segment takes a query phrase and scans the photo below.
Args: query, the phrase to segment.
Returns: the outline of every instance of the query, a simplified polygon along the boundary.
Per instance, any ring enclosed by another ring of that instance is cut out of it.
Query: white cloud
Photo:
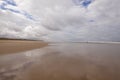
[[[27,19],[23,16],[7,11],[0,11],[0,36],[3,37],[21,38],[32,39],[42,39],[46,41],[120,41],[120,36],[119,38],[120,30],[120,12],[119,7],[120,7],[119,3],[120,1],[118,0],[95,0],[86,8],[80,5],[81,6],[73,4],[73,0],[22,0],[24,1],[18,0],[14,0],[17,2],[18,6],[19,9],[24,10],[35,16],[35,17],[37,21],[31,21]],[[80,0],[82,1],[84,0]]]

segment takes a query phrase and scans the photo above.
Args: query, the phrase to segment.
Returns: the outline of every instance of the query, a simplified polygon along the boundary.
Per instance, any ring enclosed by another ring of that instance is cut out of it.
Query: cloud
[[[0,37],[22,38],[29,39],[36,39],[48,41],[71,41],[75,42],[84,41],[120,41],[120,36],[119,38],[120,30],[120,12],[119,7],[120,7],[119,3],[120,1],[118,0],[28,0],[22,0],[24,1],[19,0],[15,0],[18,5],[19,10],[23,10],[36,17],[36,21],[31,21],[25,17],[21,15],[8,11],[0,10]]]
[[[22,15],[31,20],[34,20],[33,16],[29,14],[23,10],[20,9],[14,0],[2,0],[0,3],[0,9],[7,11],[12,11],[10,12],[16,13]]]

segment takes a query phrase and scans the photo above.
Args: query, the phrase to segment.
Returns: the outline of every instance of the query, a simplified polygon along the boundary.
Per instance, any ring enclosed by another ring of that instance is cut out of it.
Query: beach
[[[35,41],[21,40],[9,40],[5,39],[7,40],[1,39],[0,42],[0,55],[13,53],[27,51],[28,50],[37,49],[35,48],[40,48],[44,47],[48,45],[49,44],[42,41]]]
[[[120,44],[118,43],[88,43],[90,42],[84,43],[49,43],[32,41],[12,41],[4,42],[4,41],[0,43],[1,45],[5,47],[7,51],[4,51],[5,49],[0,49],[1,52],[3,52],[1,56],[0,54],[0,80],[120,80]],[[25,47],[27,49],[21,49],[21,47]],[[14,49],[16,49],[20,49],[16,51],[14,51]],[[20,47],[15,47],[17,46],[19,46]],[[4,48],[2,47],[0,47],[0,48]],[[14,48],[12,48],[10,47],[14,47]],[[29,48],[28,46],[29,44]]]

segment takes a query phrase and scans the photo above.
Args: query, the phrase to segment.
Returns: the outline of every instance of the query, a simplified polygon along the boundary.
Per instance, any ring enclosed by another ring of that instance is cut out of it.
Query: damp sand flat
[[[42,41],[34,41],[20,40],[0,40],[0,55],[13,53],[25,51],[34,49],[39,48],[46,46],[47,46],[47,43],[46,43]]]
[[[120,44],[115,43],[103,43],[105,44],[99,43],[100,44],[96,43],[52,43],[47,46],[43,48],[32,50],[20,53],[13,54],[0,56],[0,80],[120,80]]]

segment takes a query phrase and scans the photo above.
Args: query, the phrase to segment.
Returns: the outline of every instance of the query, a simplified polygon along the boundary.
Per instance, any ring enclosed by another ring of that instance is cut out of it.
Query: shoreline
[[[22,52],[35,49],[42,48],[46,46],[48,46],[48,43],[52,43],[49,45],[53,44],[60,44],[58,43],[62,44],[66,43],[64,44],[69,43],[67,44],[71,43],[75,43],[88,44],[120,44],[120,42],[105,42],[101,41],[100,43],[100,41],[96,41],[84,42],[48,42],[40,41],[30,40],[26,40],[12,39],[0,39],[0,55],[12,54],[13,53]]]
[[[120,58],[120,44],[116,44],[106,43],[105,44],[95,43],[85,42],[87,43],[82,42],[76,43],[51,43],[49,44],[42,41],[18,41],[12,40],[7,41],[3,40],[2,42],[0,39],[0,46],[3,45],[0,48],[0,51],[3,50],[2,48],[4,47],[4,51],[14,50],[19,49],[29,49],[26,55],[26,52],[12,54],[10,53],[5,53],[8,55],[4,55],[0,56],[0,80],[20,80],[18,79],[25,80],[73,80],[71,79],[76,80],[120,80],[120,75],[119,77],[120,71],[120,62],[119,64]],[[46,48],[41,48],[44,47]],[[29,50],[32,49],[34,50]]]

